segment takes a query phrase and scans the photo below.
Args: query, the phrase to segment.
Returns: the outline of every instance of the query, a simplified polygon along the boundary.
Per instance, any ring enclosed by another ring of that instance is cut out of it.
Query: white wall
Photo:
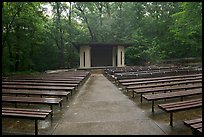
[[[124,46],[118,46],[117,57],[117,64],[118,62],[117,66],[120,67],[126,66],[124,64],[125,57],[124,56]],[[122,63],[121,60],[121,51],[122,53]]]

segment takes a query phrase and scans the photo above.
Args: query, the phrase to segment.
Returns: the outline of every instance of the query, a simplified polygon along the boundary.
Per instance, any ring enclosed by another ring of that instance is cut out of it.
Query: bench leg
[[[51,111],[51,121],[53,118],[53,111]]]
[[[170,112],[170,126],[174,127],[173,126],[173,112]]]
[[[66,97],[66,101],[68,101],[68,94]]]
[[[132,89],[132,98],[134,98],[134,91]]]
[[[38,135],[38,122],[39,121],[35,120],[35,135]]]
[[[142,104],[142,92],[140,95],[140,100]]]
[[[53,112],[53,108],[52,105],[50,105],[50,108]]]
[[[62,102],[60,102],[60,110],[62,107]]]
[[[152,99],[152,112],[154,112],[154,101]]]
[[[117,79],[113,79],[115,80],[112,82],[117,83]]]

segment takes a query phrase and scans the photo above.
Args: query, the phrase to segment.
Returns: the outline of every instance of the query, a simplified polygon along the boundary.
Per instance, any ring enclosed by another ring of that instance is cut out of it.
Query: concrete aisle
[[[71,134],[78,135],[166,135],[155,122],[146,116],[144,112],[139,108],[126,96],[114,85],[105,77],[101,74],[95,74],[93,73],[80,89],[74,97],[74,99],[70,102],[70,106],[61,119],[58,123],[52,134],[55,135],[73,135]]]

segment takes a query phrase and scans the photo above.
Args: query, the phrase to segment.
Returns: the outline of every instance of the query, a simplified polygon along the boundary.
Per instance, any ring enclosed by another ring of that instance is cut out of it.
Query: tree
[[[132,43],[133,46],[126,49],[126,59],[127,65],[138,65],[147,62],[151,62],[156,63],[163,59],[167,59],[187,57],[201,57],[202,53],[202,2],[28,2],[2,2],[2,64],[3,74],[7,72],[32,71],[44,71],[48,69],[56,69],[62,67],[73,68],[78,66],[79,55],[74,45],[79,42],[102,42]],[[47,15],[49,5],[52,9],[52,15]]]
[[[196,56],[200,56],[201,58],[202,51],[201,53],[202,45],[202,3],[200,2],[182,2],[184,3],[180,3],[180,11],[172,15],[173,21],[174,19],[174,24],[171,26],[170,31],[174,36],[177,41],[181,44],[182,52],[181,56],[190,57]]]

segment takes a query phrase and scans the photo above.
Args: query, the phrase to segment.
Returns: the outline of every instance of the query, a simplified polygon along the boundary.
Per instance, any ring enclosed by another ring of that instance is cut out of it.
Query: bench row
[[[189,100],[183,101],[183,98],[187,96],[193,97],[195,95],[202,95],[202,72],[202,68],[201,70],[189,71],[189,73],[184,73],[184,71],[179,71],[182,73],[173,74],[172,72],[168,72],[163,75],[159,75],[159,71],[154,74],[154,71],[148,71],[143,74],[141,73],[136,72],[121,73],[121,78],[118,79],[117,75],[113,75],[112,79],[115,79],[115,84],[117,84],[123,88],[125,86],[126,90],[132,90],[133,95],[132,95],[134,98],[134,93],[140,94],[141,100],[141,104],[142,102],[142,98],[146,99],[147,101],[151,101],[152,105],[152,112],[154,112],[154,102],[157,100],[163,100],[175,98],[181,98],[181,101],[162,104],[158,104],[158,108],[159,108],[170,114],[170,125],[173,126],[173,113],[175,112],[193,109],[196,108],[202,107],[202,98],[193,99]],[[136,79],[136,77],[131,79],[131,75],[132,76],[136,74],[137,76],[137,73],[138,73],[138,77]],[[201,128],[199,127],[198,131],[202,132],[202,126]],[[157,93],[155,94],[148,94],[142,95],[145,93]]]
[[[13,118],[17,118],[30,119],[35,121],[35,135],[39,134],[38,133],[38,123],[37,125],[38,120],[44,120],[49,116],[47,115],[51,115],[51,119],[52,119],[53,113],[53,105],[59,105],[61,110],[62,106],[62,102],[64,96],[68,101],[68,96],[75,90],[78,85],[83,83],[88,77],[90,73],[88,73],[85,75],[80,77],[76,77],[72,74],[73,77],[68,77],[72,75],[65,75],[67,74],[66,73],[62,74],[64,75],[58,74],[51,76],[47,76],[47,78],[43,77],[36,77],[28,76],[19,78],[4,78],[2,84],[2,93],[5,95],[2,95],[2,103],[10,103],[15,104],[15,108],[11,107],[10,108],[2,107],[2,117]],[[43,108],[35,109],[31,108],[27,109],[28,108],[17,108],[17,103],[24,104],[41,104],[50,106],[50,109],[46,110],[42,109]],[[17,96],[19,95],[28,95],[26,96]],[[41,97],[32,96],[37,95]],[[12,95],[17,95],[15,96]]]

